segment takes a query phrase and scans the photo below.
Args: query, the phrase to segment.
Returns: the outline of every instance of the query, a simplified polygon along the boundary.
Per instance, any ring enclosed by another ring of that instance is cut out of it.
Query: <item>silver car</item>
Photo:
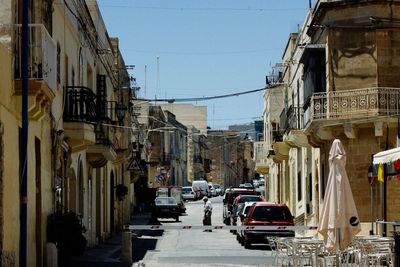
[[[188,187],[182,187],[182,196],[183,200],[196,200],[198,198],[196,193],[191,186],[186,186]]]

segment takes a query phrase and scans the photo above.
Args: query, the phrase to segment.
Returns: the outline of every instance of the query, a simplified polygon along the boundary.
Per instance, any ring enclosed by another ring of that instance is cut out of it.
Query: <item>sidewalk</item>
[[[95,266],[104,267],[108,266],[119,267],[128,267],[132,266],[132,264],[121,262],[120,258],[121,252],[122,237],[122,233],[118,232],[113,235],[113,237],[100,244],[95,247],[87,248],[84,253],[81,257],[73,258],[71,262],[70,266],[83,267],[90,267]],[[135,213],[130,223],[134,225],[148,225],[150,218],[150,213]],[[133,253],[133,259],[135,263],[135,248],[133,245],[132,249]],[[139,235],[141,233],[136,233]]]

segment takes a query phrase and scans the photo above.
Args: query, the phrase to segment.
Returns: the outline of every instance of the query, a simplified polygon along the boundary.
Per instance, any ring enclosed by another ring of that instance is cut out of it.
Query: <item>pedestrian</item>
[[[204,205],[204,211],[203,224],[204,226],[209,225],[211,225],[212,206],[211,201],[207,198],[209,197],[205,196],[203,197]],[[212,230],[210,229],[208,230],[203,230],[206,232],[212,232]]]

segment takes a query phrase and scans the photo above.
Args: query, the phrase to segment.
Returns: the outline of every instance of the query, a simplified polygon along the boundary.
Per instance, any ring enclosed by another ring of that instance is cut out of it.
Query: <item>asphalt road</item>
[[[204,232],[201,230],[170,230],[158,231],[158,233],[152,233],[148,231],[137,240],[134,245],[137,249],[141,245],[140,241],[150,241],[151,245],[145,252],[143,260],[137,262],[132,266],[144,266],[148,267],[155,266],[194,266],[198,267],[203,266],[272,266],[274,257],[268,247],[263,245],[255,246],[251,249],[246,249],[237,242],[235,236],[227,230],[213,230],[213,232]],[[186,202],[187,214],[180,217],[180,222],[176,222],[171,219],[163,219],[159,222],[164,225],[202,225],[203,209],[203,200],[192,202]],[[210,198],[213,205],[212,225],[223,225],[222,220],[222,197]]]

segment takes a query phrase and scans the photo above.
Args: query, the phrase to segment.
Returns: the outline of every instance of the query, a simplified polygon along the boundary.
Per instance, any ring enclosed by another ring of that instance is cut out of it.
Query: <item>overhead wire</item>
[[[118,8],[125,8],[140,9],[159,10],[182,11],[235,11],[233,12],[239,11],[262,12],[275,12],[298,11],[306,11],[308,8],[260,8],[252,7],[242,8],[220,7],[213,7],[215,8],[209,7],[172,7],[150,6],[140,6],[126,5],[122,5],[104,4],[98,3],[99,7]]]
[[[278,87],[283,84],[281,83],[276,83],[278,84],[269,85],[263,88],[256,89],[250,90],[234,93],[221,95],[204,97],[183,98],[162,98],[150,100],[152,102],[166,102],[170,103],[181,102],[187,102],[202,101],[218,99],[232,97],[237,96],[254,93],[274,88]]]

